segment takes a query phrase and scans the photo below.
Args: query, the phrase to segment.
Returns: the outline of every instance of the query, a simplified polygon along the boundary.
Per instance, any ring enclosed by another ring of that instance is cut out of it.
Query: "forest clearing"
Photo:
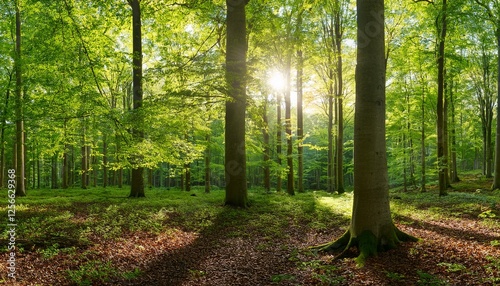
[[[340,236],[348,226],[352,207],[352,191],[339,195],[322,192],[308,192],[291,197],[283,193],[268,194],[262,190],[251,190],[249,194],[251,207],[246,210],[223,207],[223,190],[214,190],[210,195],[197,188],[189,192],[179,190],[151,189],[147,198],[136,200],[127,198],[127,191],[122,189],[58,190],[34,190],[29,197],[18,199],[17,258],[17,282],[11,285],[300,285],[500,285],[500,191],[487,191],[492,182],[477,174],[469,174],[444,197],[438,197],[436,187],[427,192],[390,190],[391,204],[394,221],[399,228],[419,238],[420,242],[406,242],[399,249],[380,253],[360,269],[353,260],[356,255],[355,249],[345,258],[334,260],[335,253],[313,253],[308,248]],[[1,263],[2,282],[8,282],[6,264]],[[2,249],[2,260],[6,262],[8,255]],[[0,244],[4,247],[8,244],[3,239]]]

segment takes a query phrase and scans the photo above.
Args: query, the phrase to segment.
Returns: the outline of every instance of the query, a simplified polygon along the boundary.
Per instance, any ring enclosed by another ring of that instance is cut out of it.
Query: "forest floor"
[[[320,192],[309,192],[292,197],[282,194],[266,194],[260,190],[249,192],[252,206],[245,211],[221,206],[225,192],[218,190],[206,195],[200,189],[189,193],[176,190],[148,190],[146,199],[127,199],[127,190],[114,189],[68,190],[31,190],[26,197],[16,199],[16,280],[8,277],[7,260],[9,256],[7,237],[7,197],[0,211],[5,217],[0,225],[4,229],[1,242],[0,282],[9,285],[254,285],[500,285],[500,191],[489,191],[490,182],[479,175],[468,175],[450,191],[447,197],[438,197],[435,189],[429,188],[428,192],[391,190],[391,206],[395,223],[402,230],[421,239],[419,242],[404,243],[398,248],[369,259],[363,268],[357,267],[353,259],[357,254],[353,248],[350,257],[334,260],[335,253],[312,253],[308,247],[328,242],[342,235],[349,225],[353,193],[337,195]]]

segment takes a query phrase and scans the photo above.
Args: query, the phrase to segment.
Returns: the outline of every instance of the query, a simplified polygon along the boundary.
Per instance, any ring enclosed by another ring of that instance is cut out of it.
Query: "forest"
[[[496,285],[500,284],[500,5],[497,0],[123,0],[0,0],[0,188],[5,190],[0,207],[2,214],[0,282],[9,285]]]

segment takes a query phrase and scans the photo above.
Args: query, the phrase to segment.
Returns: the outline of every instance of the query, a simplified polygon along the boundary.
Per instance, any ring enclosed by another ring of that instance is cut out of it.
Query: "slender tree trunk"
[[[445,175],[445,180],[446,188],[451,188],[450,177],[450,168],[449,153],[450,155],[449,149],[449,145],[448,112],[448,102],[449,102],[447,94],[448,86],[447,88],[446,77],[445,75],[445,92],[443,110],[443,119],[444,117],[443,126],[443,139],[444,157],[444,161],[443,163],[445,170],[444,169]]]
[[[277,139],[276,145],[277,161],[278,166],[277,179],[276,178],[277,182],[276,190],[277,192],[281,192],[282,184],[282,179],[281,175],[282,171],[281,172],[282,164],[281,156],[282,154],[282,129],[281,108],[281,96],[279,92],[278,91],[277,98],[277,135],[276,133]]]
[[[452,176],[451,179],[451,183],[456,183],[460,181],[458,174],[457,161],[457,155],[456,148],[457,150],[456,137],[456,128],[455,111],[453,82],[452,82],[450,90],[450,94],[451,114],[451,126],[452,124],[451,131],[451,172]]]
[[[87,181],[88,170],[87,157],[88,159],[87,152],[87,147],[84,145],[86,144],[85,140],[85,136],[84,134],[83,145],[81,148],[81,155],[82,159],[81,164],[81,188],[86,190],[88,182]]]
[[[58,180],[57,171],[58,173],[57,164],[57,154],[56,154],[52,156],[51,161],[51,189],[58,189]]]
[[[270,172],[270,158],[271,160],[270,151],[270,144],[269,125],[268,114],[267,116],[268,101],[265,97],[263,105],[263,128],[262,128],[264,148],[264,152],[263,156],[264,166],[263,173],[264,171],[264,187],[267,193],[271,193]]]
[[[143,93],[142,86],[142,79],[143,75],[142,68],[143,63],[142,46],[142,32],[141,15],[140,0],[128,0],[129,3],[132,9],[133,41],[133,110],[137,119],[135,124],[136,124],[132,133],[136,142],[142,141],[144,138],[144,134],[142,130],[142,117],[139,113],[142,108]],[[134,158],[133,161],[132,173],[131,180],[131,191],[129,197],[145,197],[144,178],[144,167],[138,165],[141,158]]]
[[[206,136],[207,146],[205,152],[205,193],[210,193],[211,189],[211,166],[210,168],[211,156],[210,148],[211,142],[211,137],[210,130],[209,132]]]
[[[185,179],[185,191],[190,192],[191,190],[191,169],[190,164],[186,164],[184,165]]]
[[[497,72],[497,100],[496,109],[497,107],[496,129],[495,161],[494,168],[494,177],[492,187],[492,189],[496,189],[500,188],[500,72]],[[498,23],[496,32],[497,44],[497,71],[500,71],[500,23]]]
[[[340,9],[336,12],[335,19],[335,32],[336,54],[336,69],[337,83],[336,98],[337,108],[336,106],[337,114],[336,119],[337,123],[336,146],[336,169],[337,171],[335,175],[336,183],[336,190],[339,194],[344,193],[344,182],[343,159],[343,131],[344,127],[343,118],[343,67],[342,48],[343,28],[341,22],[341,12]]]
[[[441,25],[440,27],[438,41],[439,43],[437,59],[438,69],[438,83],[437,106],[437,149],[438,167],[439,189],[439,195],[442,196],[447,195],[446,172],[446,158],[444,144],[444,119],[444,103],[445,63],[445,43],[447,28],[447,22],[446,18],[447,10],[447,0],[443,0],[440,18],[437,22]]]
[[[333,84],[334,76],[334,72],[332,68],[329,69],[329,74],[328,78],[331,80],[329,84],[328,93],[328,156],[327,161],[328,159],[327,178],[328,182],[327,183],[327,192],[332,193],[335,191],[335,172],[334,163],[335,165],[334,156],[335,152],[334,147],[334,95],[335,97]]]
[[[304,192],[303,177],[304,177],[303,154],[304,126],[303,121],[303,58],[303,52],[299,49],[297,52],[297,107],[297,135],[298,145],[297,149],[298,153],[298,168],[297,172],[298,178],[298,192]]]
[[[285,103],[285,128],[287,147],[287,192],[290,196],[295,194],[294,187],[294,176],[293,155],[292,157],[293,149],[292,131],[291,122],[291,56],[293,55],[290,54],[287,60],[286,69],[286,80]]]
[[[64,147],[62,165],[62,185],[61,185],[63,189],[67,189],[69,186],[69,182],[68,184],[69,178],[69,153],[68,155],[69,149],[69,145],[65,143]]]
[[[23,87],[22,78],[22,70],[21,41],[21,21],[19,1],[16,1],[15,6],[16,30],[15,59],[16,89],[15,88],[16,96],[16,106],[15,110],[16,120],[16,196],[26,196],[25,177],[25,143],[24,128],[23,95],[22,91]]]
[[[420,191],[422,192],[426,192],[426,157],[425,136],[425,87],[422,88],[421,105],[421,178]]]
[[[108,185],[108,147],[107,136],[104,136],[103,139],[103,160],[102,164],[103,172],[103,184],[102,182],[103,188],[106,188]]]

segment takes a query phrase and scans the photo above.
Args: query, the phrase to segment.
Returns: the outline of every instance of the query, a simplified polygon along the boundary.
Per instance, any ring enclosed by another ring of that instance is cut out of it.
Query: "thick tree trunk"
[[[6,167],[5,160],[6,160],[5,153],[5,129],[7,125],[7,121],[6,114],[9,108],[10,88],[12,80],[13,74],[11,71],[9,74],[9,80],[6,88],[6,92],[3,110],[0,125],[1,123],[0,130],[0,188],[4,188],[5,165]]]
[[[23,97],[22,88],[23,90],[21,60],[22,62],[21,49],[21,20],[19,2],[18,0],[15,4],[16,32],[15,59],[16,89],[15,87],[16,97],[16,106],[15,110],[16,120],[16,196],[26,196],[25,177],[25,147],[23,103]]]
[[[226,78],[229,98],[226,102],[225,125],[225,171],[226,181],[225,204],[240,207],[248,207],[246,168],[245,129],[246,101],[246,54],[247,48],[245,4],[249,1],[241,0],[226,0],[227,8],[227,26],[226,49]]]
[[[500,72],[497,72],[497,100],[496,109],[497,107],[496,130],[495,161],[494,168],[494,177],[492,187],[492,189],[496,189],[500,188]],[[498,23],[496,32],[497,42],[497,71],[500,71],[500,23]]]
[[[141,131],[142,125],[141,115],[139,114],[142,107],[143,94],[142,85],[142,67],[143,63],[142,46],[142,30],[141,17],[140,0],[128,0],[129,3],[132,9],[133,41],[133,109],[137,118],[134,129],[132,132],[136,142],[143,140],[144,134],[142,130]],[[144,167],[135,165],[132,169],[131,186],[131,191],[129,197],[145,197],[144,178]],[[133,164],[139,164],[140,158],[134,158]]]
[[[396,247],[403,240],[415,240],[414,238],[401,232],[394,226],[390,212],[386,154],[385,121],[385,56],[384,33],[384,0],[366,1],[357,0],[357,13],[358,33],[356,77],[356,98],[354,132],[354,196],[352,218],[349,230],[339,239],[332,243],[317,247],[321,250],[326,250],[343,248],[346,250],[356,245],[360,253],[357,259],[358,264],[363,265],[367,257],[378,254],[377,252]]]

